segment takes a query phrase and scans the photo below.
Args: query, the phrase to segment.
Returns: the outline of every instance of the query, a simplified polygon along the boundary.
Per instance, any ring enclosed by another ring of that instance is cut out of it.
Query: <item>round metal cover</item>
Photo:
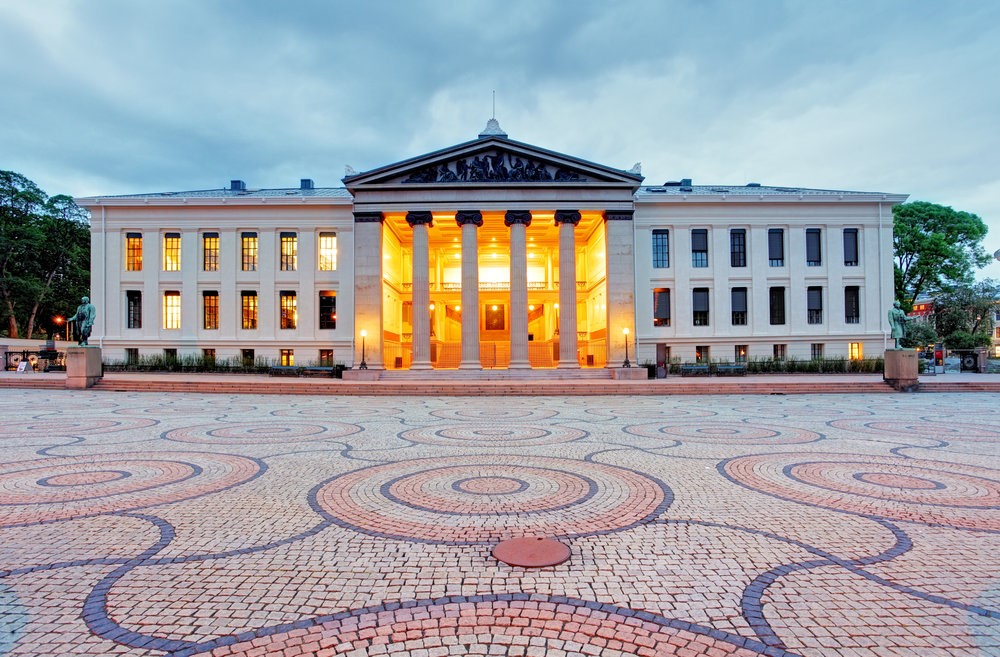
[[[557,565],[569,559],[570,555],[570,550],[568,546],[553,539],[541,537],[530,536],[506,540],[496,545],[492,552],[495,558],[509,565],[530,568],[537,568]]]

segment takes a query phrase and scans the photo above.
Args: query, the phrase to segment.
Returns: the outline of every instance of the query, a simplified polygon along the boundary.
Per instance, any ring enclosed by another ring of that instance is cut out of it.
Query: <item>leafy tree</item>
[[[40,322],[51,336],[53,331],[52,317],[64,308],[68,299],[73,303],[89,290],[89,228],[86,213],[67,196],[59,195],[50,198],[30,180],[14,172],[0,170],[0,315],[10,338],[22,336],[31,338]]]
[[[900,340],[901,347],[908,348],[923,347],[937,342],[937,333],[934,322],[922,319],[917,319],[907,323],[905,337]]]
[[[935,298],[935,320],[937,332],[949,349],[968,349],[991,346],[994,327],[994,314],[1000,294],[1000,287],[995,281],[988,279],[979,283],[958,287]]]
[[[988,230],[981,218],[974,214],[927,202],[918,201],[894,206],[895,297],[907,311],[912,307],[913,301],[922,293],[935,293],[972,282],[974,270],[988,264],[991,258],[981,244]]]

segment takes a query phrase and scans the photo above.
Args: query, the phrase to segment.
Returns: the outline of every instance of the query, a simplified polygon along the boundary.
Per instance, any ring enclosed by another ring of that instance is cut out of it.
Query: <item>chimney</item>
[[[304,178],[300,180],[300,190],[310,190],[314,189],[314,182],[312,179]]]
[[[246,191],[246,183],[241,180],[230,180],[230,191]]]

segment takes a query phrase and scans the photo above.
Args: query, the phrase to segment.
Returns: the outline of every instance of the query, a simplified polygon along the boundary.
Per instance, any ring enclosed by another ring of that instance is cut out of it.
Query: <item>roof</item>
[[[792,200],[803,200],[810,197],[815,198],[820,197],[869,201],[885,200],[895,202],[903,202],[908,195],[882,192],[872,192],[776,186],[766,186],[752,183],[747,185],[696,185],[673,183],[664,185],[640,187],[636,194],[636,200],[653,200],[657,197],[713,197],[723,199],[730,197],[748,198],[777,197]]]
[[[96,197],[88,197],[75,199],[78,204],[99,204],[105,201],[126,201],[131,200],[150,201],[163,200],[228,199],[327,199],[332,198],[349,200],[353,198],[346,188],[339,187],[303,189],[296,187],[291,188],[257,189],[236,190],[228,188],[217,189],[118,195],[104,195]]]

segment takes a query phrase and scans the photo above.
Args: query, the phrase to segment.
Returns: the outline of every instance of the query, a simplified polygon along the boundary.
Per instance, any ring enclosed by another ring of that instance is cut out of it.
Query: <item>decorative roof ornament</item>
[[[631,169],[628,170],[628,173],[632,174],[641,175],[641,162],[636,162]]]
[[[357,174],[357,171],[350,165],[345,165],[345,175],[348,176],[352,176]]]
[[[479,139],[493,137],[507,138],[509,134],[505,133],[495,118],[490,118],[487,123],[485,129],[478,135]]]

